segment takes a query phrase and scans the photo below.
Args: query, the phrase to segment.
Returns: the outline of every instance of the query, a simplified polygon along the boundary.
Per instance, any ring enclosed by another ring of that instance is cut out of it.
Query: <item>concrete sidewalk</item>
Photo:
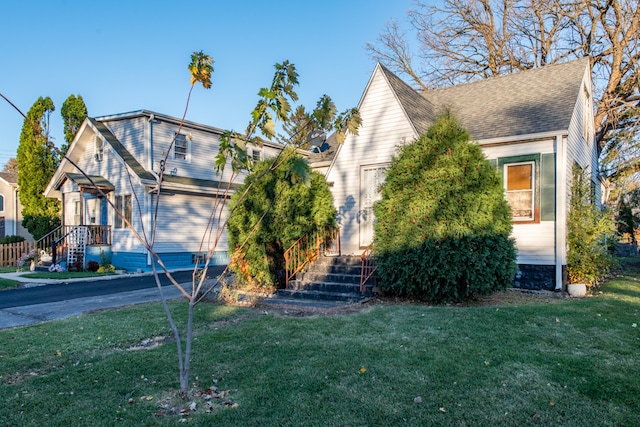
[[[75,298],[63,301],[0,309],[0,329],[23,326],[80,315],[97,310],[121,307],[129,305],[160,301],[160,294],[157,287],[92,297]],[[2,273],[0,277],[21,282],[22,287],[44,286],[55,283],[67,283],[83,281],[112,280],[123,277],[118,275],[93,278],[70,279],[57,280],[45,279],[33,279],[22,277],[22,273]],[[174,299],[182,296],[176,287],[169,285],[162,288],[167,299]],[[146,275],[142,273],[134,276]]]

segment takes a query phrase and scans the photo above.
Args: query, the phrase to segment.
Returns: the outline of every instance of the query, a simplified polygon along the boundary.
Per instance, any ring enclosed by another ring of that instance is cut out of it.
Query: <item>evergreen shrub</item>
[[[374,244],[379,284],[385,292],[435,303],[463,301],[475,296],[485,295],[510,286],[517,268],[515,243],[509,236],[512,229],[510,207],[505,199],[501,176],[485,157],[478,145],[469,141],[469,135],[450,114],[443,114],[426,133],[412,143],[401,146],[392,161],[381,189],[381,199],[373,206],[376,219]]]
[[[274,160],[268,159],[257,163],[243,185],[232,197],[230,207],[238,206],[228,222],[228,234],[231,260],[230,267],[241,285],[256,288],[276,288],[280,283],[284,269],[284,252],[305,233],[321,230],[328,226],[334,226],[336,213],[329,188],[323,176],[315,172],[311,172],[308,165],[297,155],[287,151],[281,157],[285,160],[277,169],[264,174]],[[245,198],[237,202],[249,184],[256,181]],[[308,181],[299,178],[308,175]]]

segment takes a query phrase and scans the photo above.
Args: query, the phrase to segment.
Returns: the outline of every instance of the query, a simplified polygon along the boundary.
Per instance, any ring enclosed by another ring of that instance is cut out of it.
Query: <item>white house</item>
[[[10,235],[16,235],[21,236],[28,240],[32,241],[33,237],[22,225],[22,206],[20,202],[18,185],[17,184],[17,173],[6,173],[2,172],[0,175],[0,239]]]
[[[458,118],[482,148],[487,158],[503,173],[506,196],[512,207],[513,233],[518,251],[517,263],[520,267],[513,285],[519,288],[561,290],[566,266],[566,222],[572,166],[576,164],[591,172],[597,193],[601,191],[594,131],[591,71],[589,57],[577,60],[437,90],[418,93],[380,64],[376,66],[358,105],[362,118],[362,125],[358,135],[349,135],[339,148],[326,174],[338,213],[343,254],[359,254],[373,242],[373,204],[379,197],[379,185],[383,182],[386,168],[399,145],[413,140],[425,132],[440,112],[446,107]]]
[[[232,174],[229,166],[218,176],[215,170],[215,157],[218,152],[222,129],[187,121],[180,126],[180,119],[145,110],[86,119],[70,146],[66,156],[71,160],[63,159],[45,191],[46,197],[55,197],[63,201],[62,226],[56,234],[58,240],[65,235],[69,262],[99,257],[101,250],[111,254],[113,265],[131,271],[151,269],[151,258],[133,231],[151,238],[151,230],[155,227],[156,233],[153,247],[168,268],[175,269],[193,267],[215,238],[205,237],[214,206],[219,203],[226,204],[225,191],[228,184],[233,192],[242,182],[245,175],[240,175],[231,182]],[[256,161],[280,150],[276,145],[266,144],[262,147],[249,146],[249,153]],[[224,232],[215,248],[214,264],[228,263],[226,236]],[[158,179],[161,166],[165,170],[160,195],[160,207],[156,217],[155,206],[158,195]],[[129,228],[116,214],[107,199],[124,213],[134,229]],[[219,219],[213,216],[214,232]],[[90,178],[85,177],[78,168],[82,169]],[[105,194],[106,198],[101,195],[98,188]],[[225,209],[220,220],[224,220]]]

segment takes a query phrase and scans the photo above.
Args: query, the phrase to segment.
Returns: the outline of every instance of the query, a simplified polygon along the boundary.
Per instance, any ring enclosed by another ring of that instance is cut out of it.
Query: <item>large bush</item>
[[[271,164],[272,160],[267,160],[257,163],[243,185],[232,198],[230,207],[236,206],[239,197],[251,183],[255,181],[247,196],[240,204],[230,219],[228,226],[229,246],[232,251],[230,267],[238,279],[246,284],[270,287],[278,284],[278,272],[284,270],[284,252],[299,238],[308,232],[322,229],[327,226],[335,225],[335,210],[327,183],[321,174],[311,172],[308,183],[297,179],[298,175],[290,172],[301,164],[299,158],[287,151],[283,156],[287,160],[275,170],[264,174]],[[308,165],[304,163],[308,175]],[[237,249],[246,241],[242,249]]]
[[[386,292],[433,302],[461,301],[473,296],[487,294],[510,285],[516,270],[516,252],[514,242],[509,236],[512,228],[510,209],[505,199],[501,176],[485,157],[478,145],[469,142],[469,134],[448,114],[439,118],[426,134],[409,144],[402,146],[392,161],[381,189],[382,199],[373,206],[376,218],[374,245],[380,285]]]

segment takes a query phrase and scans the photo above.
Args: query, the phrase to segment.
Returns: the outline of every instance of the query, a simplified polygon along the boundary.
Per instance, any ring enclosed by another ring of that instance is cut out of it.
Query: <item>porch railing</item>
[[[377,267],[374,262],[373,255],[373,246],[370,246],[365,249],[361,255],[361,264],[360,287],[360,292],[364,294],[364,288],[367,281],[372,277],[375,272]]]
[[[59,261],[65,259],[68,247],[66,239],[70,232],[78,227],[86,228],[87,232],[87,238],[86,245],[111,245],[111,225],[69,225],[59,227],[49,233],[35,243],[35,254],[37,261],[42,261],[42,257],[49,257],[53,260]]]
[[[288,249],[284,252],[285,266],[285,282],[287,287],[290,280],[307,265],[316,259],[322,254],[329,255],[340,255],[340,233],[338,227],[328,227],[323,230],[306,234],[299,239]]]

